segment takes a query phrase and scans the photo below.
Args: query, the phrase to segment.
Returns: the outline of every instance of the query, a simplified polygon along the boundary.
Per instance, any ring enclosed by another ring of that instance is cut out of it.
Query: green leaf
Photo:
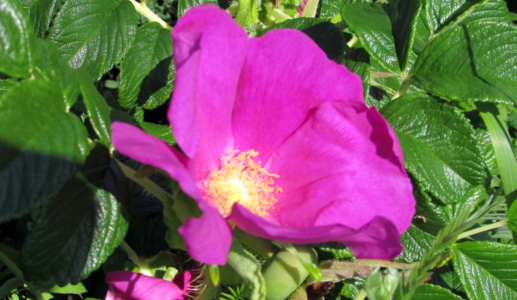
[[[34,67],[35,36],[29,18],[18,0],[0,0],[0,26],[1,30],[0,47],[0,72],[4,73],[10,76],[18,78],[28,78]]]
[[[392,27],[388,13],[388,6],[376,3],[357,3],[344,6],[341,11],[342,18],[357,36],[362,45],[371,56],[371,58],[377,60],[379,64],[392,73],[401,76],[402,74],[398,60],[397,55],[394,38],[392,34]]]
[[[68,284],[62,287],[58,286],[57,285],[51,288],[47,289],[43,289],[43,292],[51,293],[64,294],[74,294],[78,295],[88,292],[82,283],[75,284],[77,285]]]
[[[360,76],[362,81],[364,93],[362,94],[366,100],[370,85],[370,68],[371,70],[370,61],[370,56],[366,50],[362,48],[357,48],[345,54],[345,58],[340,62],[345,65],[348,69],[350,71]],[[370,107],[372,104],[367,102]]]
[[[406,232],[401,235],[401,241],[404,248],[403,252],[394,259],[397,261],[402,261],[408,263],[412,263],[416,261],[420,261],[425,250],[430,248],[435,238],[436,237],[432,235],[419,229],[415,226],[411,225]]]
[[[417,93],[406,95],[384,106],[381,112],[394,129],[404,153],[405,165],[409,172],[414,175],[425,191],[431,192],[434,196],[445,204],[457,203],[472,189],[472,185],[481,185],[485,183],[486,177],[484,160],[474,135],[475,132],[467,119],[458,111],[445,103],[441,103],[436,99],[425,94]]]
[[[220,281],[220,274],[218,265],[211,265],[209,268],[209,273],[211,281],[214,286],[218,286]]]
[[[161,125],[148,122],[144,122],[144,111],[141,107],[137,107],[135,115],[134,114],[135,119],[139,124],[143,130],[152,135],[172,145],[176,144],[176,142],[173,135],[172,130],[170,125]]]
[[[169,98],[173,88],[173,83],[175,76],[175,69],[172,60],[172,51],[173,53],[172,41],[169,30],[164,29],[161,25],[155,22],[151,22],[142,26],[138,29],[131,47],[128,51],[121,63],[120,84],[120,91],[118,95],[118,100],[122,108],[132,108],[135,104],[142,105],[147,109],[153,109],[161,105]]]
[[[0,96],[7,91],[16,84],[16,80],[10,78],[8,79],[0,80]]]
[[[62,55],[72,68],[78,68],[83,67],[91,75],[94,80],[98,80],[117,63],[119,63],[124,54],[128,50],[136,32],[137,18],[136,12],[133,6],[129,1],[117,0],[93,0],[89,1],[75,0],[67,0],[61,8],[50,30],[49,38],[54,41]]]
[[[234,239],[231,246],[227,263],[243,278],[250,288],[251,290],[250,300],[259,300],[266,299],[265,281],[261,273],[261,264],[254,256],[244,249],[240,243]]]
[[[497,107],[496,105],[488,103],[476,103],[477,107],[490,134],[496,156],[497,164],[500,171],[501,180],[503,184],[503,190],[506,197],[506,201],[508,209],[508,217],[511,223],[515,218],[515,212],[514,204],[517,197],[517,162],[514,151],[507,128],[506,127],[504,117]],[[516,240],[517,231],[513,230],[514,243]],[[514,224],[509,224],[511,229],[515,229]]]
[[[0,252],[2,252],[14,265],[19,266],[20,264],[20,251],[17,250],[9,247],[2,244],[0,244]],[[2,268],[4,265],[2,261],[1,261],[0,260],[0,264],[2,264]]]
[[[20,1],[26,10],[27,8],[29,17],[35,31],[36,37],[41,38],[46,38],[51,24],[54,18],[61,6],[63,0],[20,0]]]
[[[505,0],[487,0],[484,5],[480,5],[476,6],[470,14],[466,18],[462,20],[460,24],[467,24],[473,22],[477,22],[504,23],[512,24],[511,17],[506,4]]]
[[[515,82],[517,78],[517,70],[514,66],[517,59],[517,45],[515,41],[517,37],[517,28],[507,24],[488,24],[475,22],[465,26],[458,26],[441,34],[430,43],[419,57],[414,67],[414,75],[411,80],[412,83],[427,91],[447,99],[462,101],[485,102],[494,102],[517,103],[517,86]],[[490,43],[485,42],[487,36],[491,37]]]
[[[439,286],[435,285],[428,284],[424,284],[417,288],[414,294],[411,299],[416,300],[437,300],[435,299],[444,300],[461,300],[462,298],[454,294],[449,290]]]
[[[96,187],[101,187],[107,172],[110,161],[110,156],[109,149],[102,144],[96,143],[87,158],[85,163],[80,170],[81,173],[87,181]]]
[[[18,83],[0,97],[0,154],[0,222],[22,215],[31,208],[44,202],[47,198],[55,193],[83,162],[88,153],[87,132],[79,118],[75,115],[66,113],[66,106],[57,83],[37,79]],[[30,99],[29,103],[20,99]]]
[[[344,281],[343,286],[340,292],[340,295],[344,296],[351,299],[354,299],[356,295],[360,292],[361,286],[357,284],[353,284],[345,282]]]
[[[444,287],[454,292],[458,292],[465,293],[458,275],[454,271],[452,264],[452,260],[445,265],[437,269],[432,275],[430,283]],[[452,259],[452,252],[449,252],[451,256]]]
[[[75,71],[69,67],[66,61],[62,59],[57,48],[52,42],[46,40],[38,39],[36,41],[36,62],[34,70],[34,76],[50,82],[54,82],[58,84],[62,94],[62,98],[66,106],[67,111],[71,108],[76,101],[80,92],[79,89],[79,82]]]
[[[481,299],[517,299],[517,280],[515,276],[517,269],[517,247],[513,245],[507,245],[494,242],[464,242],[453,247],[453,262],[455,271],[457,272],[469,298],[474,300]]]
[[[178,18],[182,17],[185,13],[186,11],[195,6],[198,6],[204,4],[211,4],[218,5],[218,0],[179,0],[178,3]]]
[[[128,227],[128,222],[121,216],[120,205],[112,195],[105,191],[94,187],[85,181],[82,177],[76,176],[66,183],[56,196],[52,197],[37,220],[32,231],[28,235],[22,250],[22,268],[27,280],[44,287],[56,285],[76,284],[100,266],[120,243],[124,237]]]
[[[395,0],[389,2],[389,15],[392,26],[392,32],[394,39],[398,59],[402,71],[406,70],[409,60],[409,56],[412,50],[414,39],[416,32],[416,25],[422,6],[422,2],[419,0]]]
[[[99,93],[93,84],[90,76],[84,70],[78,70],[77,72],[80,82],[80,89],[83,97],[83,101],[92,125],[100,140],[105,146],[110,147],[111,145],[111,129],[110,131],[111,121],[110,115],[111,109],[106,102],[106,101]]]
[[[306,34],[327,54],[328,58],[333,59],[343,54],[345,50],[346,42],[341,30],[331,23],[323,19],[311,18],[296,18],[269,27],[265,30],[259,33],[258,36],[262,36],[271,30],[288,28],[300,30]]]
[[[484,129],[476,128],[476,139],[480,147],[487,167],[490,172],[493,173],[497,167],[495,153],[493,145],[491,140],[489,131]]]
[[[483,0],[461,0],[457,1],[443,0],[426,0],[424,10],[425,8],[425,15],[427,23],[427,27],[433,32],[439,31],[441,29],[445,27],[452,22],[453,22],[462,16],[465,16],[465,12],[476,7],[472,7],[476,5],[482,4]]]
[[[8,297],[12,295],[10,294],[17,295],[12,291],[16,291],[19,289],[23,287],[24,283],[22,279],[18,277],[15,277],[4,281],[0,287],[0,298],[5,299],[13,299],[13,297]]]
[[[238,7],[238,11],[235,20],[240,26],[244,27],[248,27],[253,24],[258,22],[258,13],[257,2],[254,0],[239,0]]]
[[[483,186],[475,186],[477,187],[472,187],[463,195],[459,195],[459,201],[453,204],[443,205],[433,198],[428,195],[425,192],[417,191],[416,186],[414,194],[417,201],[416,210],[416,215],[424,217],[426,219],[415,220],[414,223],[418,228],[433,235],[436,235],[440,229],[451,222],[461,210],[466,210],[470,212],[484,199],[486,192]]]
[[[511,230],[515,233],[517,233],[517,201],[513,201],[513,202],[510,207],[508,213],[508,225]]]
[[[340,12],[344,5],[348,4],[366,2],[372,2],[372,0],[330,0],[326,1],[321,1],[321,8],[319,13],[319,17],[322,18],[331,18],[340,13]]]

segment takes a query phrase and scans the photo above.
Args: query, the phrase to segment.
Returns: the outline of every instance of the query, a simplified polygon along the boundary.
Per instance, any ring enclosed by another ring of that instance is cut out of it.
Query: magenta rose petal
[[[397,255],[402,249],[399,236],[410,225],[415,208],[415,203],[412,193],[412,186],[402,165],[402,154],[395,136],[375,108],[368,109],[364,104],[337,101],[325,103],[314,109],[301,127],[279,147],[266,164],[268,172],[279,175],[275,180],[275,186],[282,188],[282,192],[275,194],[277,204],[269,210],[269,215],[259,222],[254,214],[242,212],[243,208],[234,206],[230,219],[244,230],[257,235],[275,240],[291,241],[297,243],[310,243],[337,240],[350,247],[357,257],[387,259]],[[256,227],[268,226],[261,229]]]
[[[275,149],[301,125],[307,116],[308,111],[324,102],[338,100],[363,102],[362,91],[362,85],[360,77],[350,72],[345,68],[328,59],[325,53],[304,33],[294,30],[272,31],[260,38],[250,39],[245,62],[242,69],[236,100],[232,125],[234,136],[234,148],[242,151],[253,149],[259,153],[258,160],[265,162]]]
[[[164,142],[129,124],[118,122],[114,122],[111,127],[112,133],[112,141],[116,149],[121,153],[138,161],[158,167],[167,172],[170,176],[178,181],[183,191],[196,200],[203,213],[199,219],[191,218],[178,230],[184,239],[190,254],[195,259],[201,262],[211,264],[225,264],[228,251],[231,244],[231,231],[225,219],[213,208],[204,201],[197,186],[189,172],[178,158],[181,154]]]
[[[232,18],[230,14],[213,5],[203,5],[190,10],[178,21],[172,33],[174,49],[174,59],[176,67],[176,76],[175,87],[168,115],[175,137],[184,153],[190,158],[194,159],[195,176],[204,176],[209,171],[205,167],[217,162],[232,141],[231,128],[231,119],[237,84],[246,52],[248,40],[246,33]]]
[[[120,122],[115,122],[111,125],[112,135],[112,142],[114,146],[120,153],[140,162],[157,167],[165,171],[173,178],[178,181],[183,191],[195,199],[203,199],[192,177],[180,159],[184,159],[181,154],[165,142],[154,137],[148,134],[142,130],[132,125]]]
[[[365,225],[377,216],[382,216],[392,221],[401,235],[409,226],[415,211],[415,202],[412,192],[412,185],[401,163],[402,154],[395,136],[375,108],[366,108],[365,104],[337,102],[323,104],[312,112],[305,123],[276,151],[267,164],[269,172],[280,175],[274,183],[284,190],[276,195],[278,202],[274,209],[270,210],[270,219],[274,219],[279,225],[295,227],[338,224],[357,229]]]
[[[137,273],[125,271],[115,271],[107,274],[106,281],[109,285],[109,290],[106,299],[127,300],[167,299],[170,300],[183,300],[183,296],[186,292],[173,283],[173,282]]]
[[[179,232],[185,241],[187,250],[192,258],[200,262],[212,265],[225,265],[228,253],[230,249],[232,238],[232,232],[230,226],[217,210],[204,201],[198,202],[200,208],[204,214],[199,218],[189,218],[183,226],[179,228]]]
[[[332,241],[338,241],[349,247],[357,258],[366,259],[382,259],[387,260],[396,257],[403,249],[398,231],[390,220],[382,217],[376,217],[359,229],[355,229],[338,224],[322,226],[312,226],[297,228],[277,225],[270,222],[265,219],[253,214],[239,204],[234,205],[230,218],[235,224],[245,231],[257,236],[278,241],[289,242],[297,244],[303,244],[318,243]],[[302,214],[298,218],[305,218]]]

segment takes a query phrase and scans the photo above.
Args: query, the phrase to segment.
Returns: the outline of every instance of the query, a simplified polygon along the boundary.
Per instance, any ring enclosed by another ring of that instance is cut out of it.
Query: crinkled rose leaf
[[[94,80],[98,80],[117,63],[119,63],[124,54],[128,50],[136,32],[137,18],[135,9],[129,1],[117,0],[92,0],[88,1],[76,0],[68,0],[62,6],[51,27],[49,37],[58,47],[65,60],[74,68],[85,68]]]
[[[517,103],[517,70],[515,66],[517,62],[517,28],[507,23],[490,23],[477,22],[462,26],[457,26],[439,35],[428,45],[416,61],[411,82],[422,89],[444,98],[459,101]],[[491,38],[488,44],[486,36]]]
[[[31,208],[42,203],[55,193],[84,161],[88,152],[87,133],[86,129],[80,120],[76,115],[66,112],[66,104],[60,87],[57,82],[47,81],[41,78],[17,83],[0,96],[0,129],[0,150],[0,193],[0,223],[25,213]],[[31,105],[29,105],[19,99],[31,99]]]
[[[396,132],[404,151],[406,168],[415,176],[426,191],[430,191],[433,195],[445,204],[450,204],[458,202],[476,185],[484,184],[486,177],[484,160],[474,135],[475,132],[467,119],[458,111],[447,104],[424,94],[408,94],[384,106],[381,112]]]
[[[161,25],[155,22],[150,22],[138,28],[133,43],[121,62],[120,85],[120,91],[118,95],[118,100],[122,108],[131,108],[136,105],[142,106],[147,109],[153,109],[163,104],[170,96],[173,87],[173,83],[175,72],[174,65],[172,61],[172,41],[170,35],[170,31],[161,27]]]
[[[517,247],[514,245],[506,245],[494,242],[464,242],[453,247],[453,262],[455,271],[457,272],[469,298],[474,300],[489,299],[500,300],[517,298],[517,281],[515,277],[515,272],[517,272]]]
[[[54,18],[61,6],[64,1],[62,0],[20,0],[24,8],[27,9],[28,14],[37,38],[46,38],[51,24]]]
[[[122,217],[120,205],[113,195],[101,189],[97,189],[80,177],[74,177],[66,183],[44,208],[40,217],[28,235],[22,250],[22,268],[28,280],[42,286],[64,285],[68,283],[76,284],[98,268],[121,242],[128,228],[128,222]]]
[[[0,72],[16,78],[28,78],[34,67],[35,35],[29,18],[19,1],[8,1],[4,0],[0,2],[0,26],[1,30],[0,47]]]

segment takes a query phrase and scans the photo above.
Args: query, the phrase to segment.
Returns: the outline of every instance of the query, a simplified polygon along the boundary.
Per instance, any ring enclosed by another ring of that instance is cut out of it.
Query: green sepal
[[[239,242],[234,239],[232,243],[228,257],[227,264],[229,265],[243,278],[247,285],[251,290],[250,300],[262,300],[266,299],[266,285],[261,270],[261,264],[252,254],[245,250]],[[269,300],[269,293],[268,298]]]

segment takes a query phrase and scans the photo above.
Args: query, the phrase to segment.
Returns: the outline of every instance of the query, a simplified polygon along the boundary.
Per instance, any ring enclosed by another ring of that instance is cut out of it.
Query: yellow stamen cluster
[[[205,182],[205,186],[210,198],[223,216],[228,216],[231,212],[232,207],[234,203],[239,203],[255,214],[261,216],[267,216],[269,208],[276,203],[277,199],[272,194],[280,192],[281,188],[274,188],[270,186],[274,184],[273,178],[280,177],[275,174],[271,174],[259,166],[260,162],[257,164],[252,159],[257,156],[258,152],[251,150],[239,153],[237,149],[221,158],[221,167],[213,171],[209,176]]]

